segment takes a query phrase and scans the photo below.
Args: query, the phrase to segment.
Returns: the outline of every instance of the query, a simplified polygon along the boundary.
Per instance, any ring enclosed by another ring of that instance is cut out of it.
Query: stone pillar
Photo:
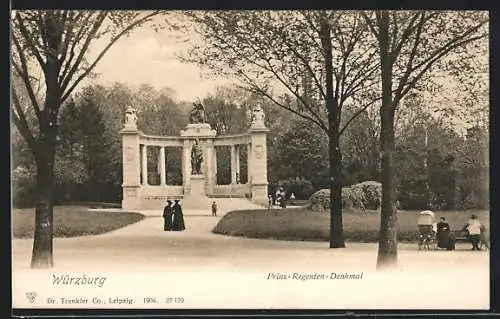
[[[231,145],[231,151],[230,155],[231,159],[230,161],[231,175],[231,184],[236,184],[236,149],[235,145]]]
[[[166,172],[165,158],[166,160],[165,153],[165,148],[166,147],[162,146],[160,148],[159,158],[160,162],[159,164],[160,170],[160,185],[165,186],[166,184]]]
[[[204,150],[204,172],[206,187],[206,193],[212,196],[213,190],[214,177],[213,172],[213,159],[214,151],[213,140],[211,139],[207,139],[206,142]]]
[[[247,144],[247,184],[250,185],[251,185],[252,178],[251,167],[252,152],[251,143],[247,143],[246,146]]]
[[[267,166],[267,132],[270,131],[266,128],[250,128],[251,144],[251,172],[252,176],[251,183],[251,187],[252,201],[257,204],[262,205],[266,205],[267,201],[268,193]]]
[[[213,151],[213,156],[212,160],[213,168],[212,174],[213,178],[213,184],[216,185],[217,185],[217,149],[214,144],[213,148],[212,153]]]
[[[184,143],[183,147],[182,164],[183,170],[182,174],[183,174],[184,195],[186,195],[190,194],[190,190],[191,168],[191,150],[192,146],[190,141],[189,139],[185,139],[183,143]]]
[[[126,127],[121,131],[122,139],[123,171],[123,179],[122,188],[123,192],[122,207],[124,209],[137,209],[140,204],[140,136],[142,133],[135,127]]]
[[[147,145],[143,144],[142,147],[142,154],[141,152],[142,157],[141,159],[142,163],[141,167],[142,167],[141,173],[142,177],[143,185],[146,186],[148,185],[148,170],[147,165],[148,167],[147,158]]]
[[[236,169],[235,167],[236,173],[236,184],[239,184],[241,179],[240,172],[240,145],[235,145],[235,163]]]

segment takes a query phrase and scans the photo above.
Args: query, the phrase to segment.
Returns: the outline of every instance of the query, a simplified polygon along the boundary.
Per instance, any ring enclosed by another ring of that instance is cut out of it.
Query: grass
[[[328,213],[316,212],[306,208],[255,210],[233,211],[226,214],[213,229],[214,233],[226,235],[243,237],[302,241],[329,241],[329,234],[330,218]],[[378,242],[380,218],[380,211],[368,211],[364,214],[351,210],[343,210],[343,226],[346,242]],[[461,229],[473,213],[489,228],[489,211],[445,211],[436,213],[436,219],[444,215],[453,230]],[[403,211],[398,214],[399,225],[398,242],[414,242],[417,228],[418,211]]]
[[[89,211],[87,206],[55,206],[53,218],[54,232],[54,237],[72,237],[103,234],[126,226],[142,220],[144,216],[138,213],[127,212],[121,213],[101,211]],[[12,222],[13,226],[13,238],[32,238],[34,233],[35,220],[34,207],[27,209],[14,209]]]
[[[291,200],[287,200],[287,205],[300,206],[305,206],[310,204],[310,203],[309,199],[296,199],[292,201]]]

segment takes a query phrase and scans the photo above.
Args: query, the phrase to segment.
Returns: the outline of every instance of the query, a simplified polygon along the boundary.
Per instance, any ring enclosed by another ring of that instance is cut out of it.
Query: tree
[[[53,204],[54,162],[60,105],[65,102],[80,82],[88,76],[113,44],[133,30],[151,21],[154,16],[159,15],[159,11],[148,12],[114,11],[68,11],[64,10],[44,11],[16,11],[12,20],[12,63],[15,74],[21,78],[30,100],[30,107],[36,115],[37,122],[33,127],[28,124],[26,112],[27,106],[22,104],[17,90],[14,86],[12,93],[13,101],[12,120],[26,141],[35,159],[37,171],[36,179],[37,189],[34,243],[31,264],[32,268],[53,267]],[[33,74],[38,68],[43,74],[45,93],[42,104],[34,93]],[[94,39],[105,38],[106,44],[94,60],[88,61],[89,49]]]
[[[394,180],[393,156],[395,149],[395,137],[394,130],[396,110],[405,96],[419,85],[425,84],[432,76],[432,70],[440,67],[439,63],[443,61],[453,53],[455,59],[459,60],[466,56],[471,57],[470,49],[478,39],[484,39],[487,35],[487,28],[488,16],[483,12],[433,12],[379,11],[377,12],[364,12],[363,15],[372,33],[376,40],[378,53],[380,60],[381,92],[382,102],[380,107],[381,129],[380,137],[382,178],[382,194],[381,217],[379,244],[377,263],[377,268],[393,267],[397,266],[397,219],[396,198]]]
[[[325,133],[316,126],[311,126],[309,121],[299,117],[291,121],[291,127],[277,138],[274,148],[269,160],[271,169],[276,181],[299,177],[308,180],[317,188],[329,185],[328,177],[328,158],[327,137]]]
[[[375,181],[380,181],[380,175],[379,140],[380,122],[377,114],[370,108],[358,115],[355,121],[351,123],[342,136],[341,142],[341,146],[343,150],[343,165],[346,169],[347,177],[351,180],[345,180],[344,185],[350,185],[370,180]],[[353,114],[357,109],[348,107],[345,111],[346,114]]]
[[[374,50],[366,46],[367,27],[359,13],[320,11],[295,12],[271,11],[257,12],[219,12],[188,13],[196,32],[204,37],[206,43],[194,47],[185,60],[197,62],[220,75],[228,75],[240,79],[244,87],[268,99],[283,109],[287,110],[321,128],[328,136],[331,209],[331,221],[330,248],[345,248],[342,221],[341,190],[341,156],[339,139],[345,127],[341,126],[342,108],[346,102],[363,93],[375,85],[374,78],[378,68]],[[361,109],[368,107],[373,102],[369,100],[361,105]],[[356,112],[352,118],[346,121],[347,126],[357,116]]]
[[[219,87],[216,90],[215,94],[210,95],[203,99],[203,104],[206,110],[207,122],[216,130],[218,135],[241,133],[246,132],[249,127],[249,122],[247,119],[247,114],[250,110],[244,98],[247,93],[240,88]]]

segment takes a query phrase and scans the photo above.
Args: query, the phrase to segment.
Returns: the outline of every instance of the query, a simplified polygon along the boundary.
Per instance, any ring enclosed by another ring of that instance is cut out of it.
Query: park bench
[[[451,231],[451,235],[455,240],[455,242],[470,242],[470,240],[466,231],[462,230],[453,230]],[[482,234],[481,239],[479,246],[482,250],[483,247],[489,249],[489,242],[488,237],[486,234]]]

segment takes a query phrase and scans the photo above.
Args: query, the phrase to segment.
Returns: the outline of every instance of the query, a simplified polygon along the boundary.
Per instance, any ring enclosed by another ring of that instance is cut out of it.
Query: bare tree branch
[[[399,102],[402,97],[401,93],[402,93],[403,86],[407,83],[408,79],[411,74],[412,70],[412,64],[416,55],[418,47],[420,43],[420,37],[422,33],[423,29],[424,21],[425,23],[424,16],[423,12],[420,15],[421,18],[418,24],[412,49],[408,58],[407,64],[405,72],[399,82],[398,87],[395,93],[394,102],[393,108],[400,103]],[[392,58],[394,62],[397,58],[397,56],[393,55]]]
[[[380,100],[381,100],[381,96],[374,99],[369,103],[368,103],[361,108],[355,112],[341,129],[339,132],[340,136],[345,131],[350,124],[352,122],[361,114],[372,105]]]
[[[16,112],[12,112],[12,119],[17,128],[24,138],[33,152],[36,153],[37,143],[30,130],[27,120],[16,91],[15,88],[12,88],[12,93],[13,101],[12,101]]]
[[[69,96],[78,84],[94,69],[97,64],[116,41],[117,41],[123,36],[133,29],[137,26],[143,23],[152,17],[159,14],[159,10],[149,14],[140,19],[139,19],[132,23],[115,36],[113,38],[101,52],[90,66],[75,80],[70,88],[62,95],[61,103],[65,101]],[[63,93],[64,89],[67,87],[63,87]]]
[[[240,73],[247,81],[251,86],[251,90],[256,93],[263,95],[278,106],[283,108],[301,117],[314,123],[320,127],[320,128],[326,132],[328,132],[328,128],[320,119],[312,117],[303,113],[299,112],[293,108],[289,107],[282,103],[281,103],[264,90],[257,84],[256,84],[254,80],[242,72]]]
[[[75,50],[77,46],[81,41],[83,36],[92,25],[93,24],[89,23],[90,19],[96,12],[86,12],[86,15],[82,19],[81,26],[76,34],[73,38],[68,59],[66,59],[67,52],[62,62],[61,60],[62,66],[62,72],[58,80],[60,84],[63,83],[63,80],[66,79],[72,67],[72,63],[75,56]],[[70,38],[67,39],[70,40]]]
[[[28,67],[26,58],[25,53],[22,48],[17,38],[13,33],[12,38],[13,42],[17,50],[18,55],[22,66],[19,66],[18,62],[12,59],[12,64],[14,68],[22,80],[26,88],[28,95],[33,106],[35,110],[37,117],[40,117],[40,108],[38,103],[30,81]]]
[[[39,51],[37,46],[34,42],[33,36],[29,32],[24,24],[24,19],[23,21],[22,15],[18,14],[15,16],[19,26],[19,29],[28,46],[28,48],[35,57],[44,72],[45,72],[45,63],[46,63],[43,59]],[[14,33],[13,36],[14,38]]]
[[[65,92],[72,78],[73,78],[79,67],[81,67],[81,63],[86,54],[91,42],[94,38],[100,28],[106,17],[108,13],[106,12],[99,12],[99,13],[96,19],[91,25],[92,26],[88,34],[86,34],[86,38],[74,63],[67,73],[65,77],[60,79],[61,81],[61,93]],[[84,29],[87,27],[83,24],[80,28]],[[62,97],[62,101],[66,100]],[[68,91],[71,93],[71,89]]]

